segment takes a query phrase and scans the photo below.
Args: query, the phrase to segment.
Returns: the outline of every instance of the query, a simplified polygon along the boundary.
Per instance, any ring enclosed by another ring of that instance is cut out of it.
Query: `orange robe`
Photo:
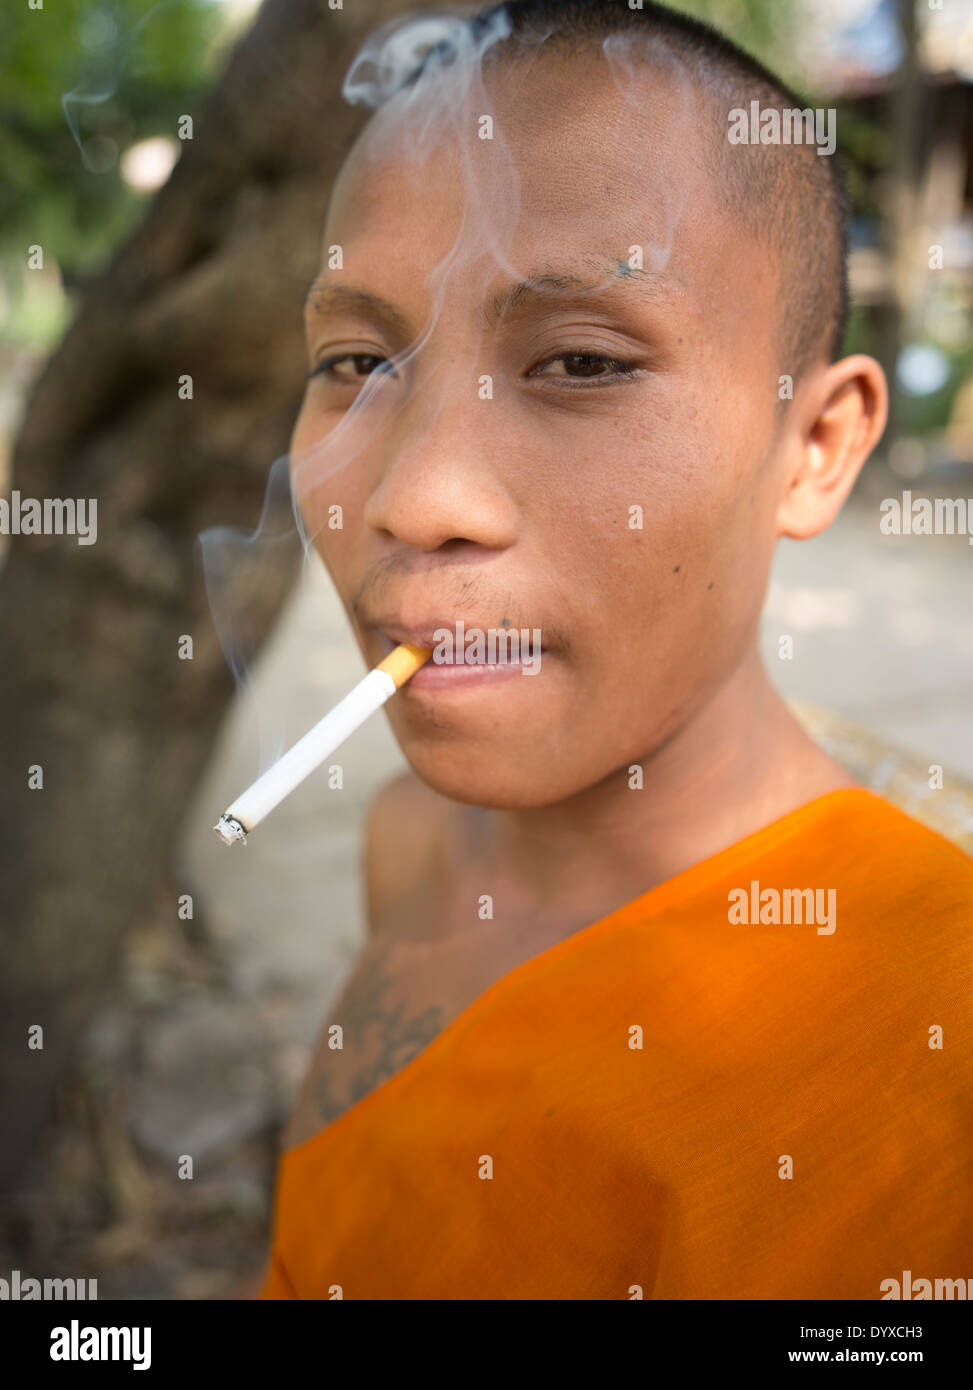
[[[855,787],[822,796],[655,888],[513,969],[487,989],[401,1070],[315,1135],[282,1155],[277,1175],[272,1246],[261,1299],[882,1299],[895,1279],[973,1279],[973,859],[875,793]],[[774,921],[774,891],[820,888],[815,923]],[[828,889],[834,889],[831,931],[825,921]]]

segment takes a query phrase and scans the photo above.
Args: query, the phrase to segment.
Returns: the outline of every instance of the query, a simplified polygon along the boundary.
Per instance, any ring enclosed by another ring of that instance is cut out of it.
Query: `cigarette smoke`
[[[122,31],[115,20],[125,18],[120,12],[111,12],[106,8],[93,8],[83,15],[80,30],[80,42],[88,54],[81,82],[61,95],[62,111],[86,171],[95,174],[108,173],[114,166],[119,152],[116,142],[108,136],[97,135],[87,140],[83,137],[80,120],[75,113],[75,108],[98,107],[114,97],[127,70],[139,61],[146,30],[160,19],[179,0],[159,0],[146,14]]]

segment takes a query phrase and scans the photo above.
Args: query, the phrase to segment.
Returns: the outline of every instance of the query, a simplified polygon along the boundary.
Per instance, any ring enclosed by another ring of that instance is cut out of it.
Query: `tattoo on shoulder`
[[[286,1140],[287,1145],[304,1141],[404,1068],[445,1026],[445,1011],[441,1005],[430,1005],[417,1013],[411,1012],[407,1003],[390,1003],[387,996],[394,979],[383,966],[384,956],[380,955],[377,960],[355,974],[329,1022],[342,1024],[348,1069],[342,1051],[318,1048],[293,1120],[299,1137]]]

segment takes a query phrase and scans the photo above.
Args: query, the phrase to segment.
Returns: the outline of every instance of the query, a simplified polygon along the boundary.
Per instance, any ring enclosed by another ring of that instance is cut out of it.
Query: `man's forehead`
[[[328,266],[330,247],[341,245],[347,278],[382,291],[391,285],[431,285],[440,273],[448,275],[450,298],[464,290],[464,276],[482,304],[483,325],[568,291],[611,296],[620,284],[632,299],[680,302],[697,314],[701,306],[731,309],[733,299],[763,298],[767,255],[740,223],[722,210],[704,140],[693,120],[680,82],[639,83],[650,99],[641,107],[605,76],[603,59],[594,102],[578,101],[576,64],[546,65],[542,82],[532,69],[522,88],[495,102],[499,120],[489,140],[457,133],[456,125],[418,146],[412,128],[379,111],[353,148],[335,186],[324,232],[322,266]],[[344,276],[323,269],[320,286],[331,291]],[[350,298],[330,297],[327,308],[351,307]],[[475,102],[459,120],[474,128]]]
[[[700,200],[692,195],[691,186],[671,181],[653,198],[605,164],[592,173],[590,185],[560,167],[552,183],[542,188],[535,177],[514,202],[490,181],[471,190],[427,169],[426,183],[393,162],[357,172],[354,180],[344,181],[329,210],[321,247],[322,280],[341,278],[327,271],[335,245],[341,248],[343,269],[359,279],[359,268],[403,277],[434,276],[440,266],[457,289],[466,274],[478,292],[493,278],[510,280],[506,308],[514,310],[533,292],[594,289],[620,279],[633,291],[657,297],[690,294],[705,260],[724,254],[727,238],[712,219],[704,226]]]
[[[501,91],[475,84],[455,102],[397,112],[394,102],[374,115],[345,159],[329,203],[329,217],[349,233],[392,204],[398,213],[450,198],[481,218],[491,213],[501,216],[514,205],[521,220],[540,217],[567,225],[614,215],[659,237],[685,202],[712,201],[711,175],[700,134],[700,104],[686,79],[674,80],[671,73],[640,73],[637,84],[620,82],[603,56],[573,60],[539,60],[534,66],[510,65]]]

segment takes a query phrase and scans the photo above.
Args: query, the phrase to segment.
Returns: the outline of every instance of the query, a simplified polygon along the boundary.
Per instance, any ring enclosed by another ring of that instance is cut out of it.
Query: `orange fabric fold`
[[[882,1299],[894,1281],[973,1278],[973,859],[884,799],[860,787],[823,796],[645,894],[517,967],[485,991],[403,1069],[309,1140],[282,1155],[277,1173],[271,1263],[260,1297],[384,1299]],[[811,888],[833,906],[833,923],[772,920],[787,890]]]

